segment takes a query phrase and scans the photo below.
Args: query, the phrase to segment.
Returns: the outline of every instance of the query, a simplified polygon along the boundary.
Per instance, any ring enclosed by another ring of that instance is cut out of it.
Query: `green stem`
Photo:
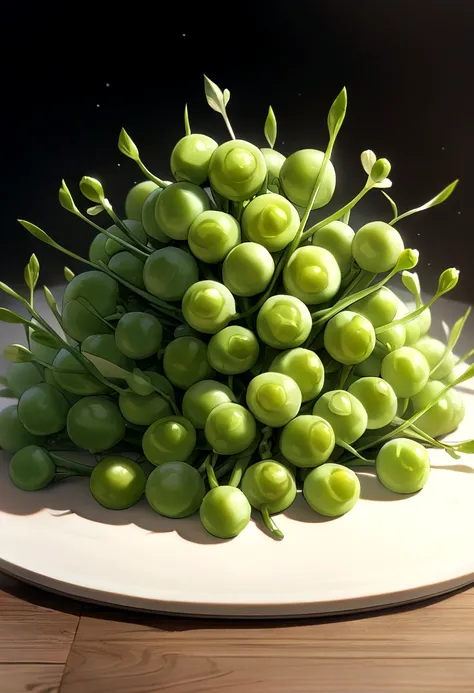
[[[317,231],[333,221],[339,220],[343,216],[353,208],[365,195],[368,192],[374,187],[374,183],[366,183],[363,189],[348,203],[343,207],[316,224],[305,232],[301,237],[300,242],[303,242],[313,235]]]
[[[149,171],[149,170],[143,163],[139,157],[136,162],[141,170],[144,174],[149,179],[160,187],[164,188],[171,184],[170,183],[162,180]]]
[[[215,474],[213,466],[217,458],[217,453],[209,453],[204,463],[207,475],[209,485],[211,489],[216,488],[220,485],[219,484]]]
[[[354,367],[355,366],[343,365],[340,376],[339,384],[337,389],[341,390],[344,389],[344,386]]]
[[[225,109],[222,113],[223,118],[230,135],[233,140],[237,139],[236,138]]]
[[[270,515],[267,505],[262,505],[260,509],[261,515],[264,523],[267,528],[274,537],[280,540],[284,538],[282,531],[278,528],[273,519]]]
[[[184,117],[185,135],[188,136],[191,134],[191,129],[189,119],[188,109],[187,104],[185,104],[184,115]]]
[[[336,445],[337,445],[353,455],[357,458],[365,463],[370,463],[371,461],[362,456],[358,451],[349,444],[339,438],[336,438]]]
[[[114,222],[116,226],[122,230],[125,234],[137,247],[143,251],[147,251],[144,254],[148,257],[150,253],[148,252],[148,248],[146,244],[143,244],[123,222],[117,215],[114,211],[110,203],[104,198],[102,198],[101,202],[105,210],[110,217]]]
[[[80,463],[69,460],[52,452],[48,451],[48,454],[58,467],[61,467],[75,472],[79,474],[88,475],[92,474],[93,467],[89,465],[85,465]]]
[[[114,332],[115,328],[107,319],[100,315],[100,314],[84,297],[78,296],[77,298],[71,299],[70,303],[74,302],[78,303],[82,306],[89,312],[106,325],[110,329]]]
[[[456,366],[464,362],[472,356],[474,355],[474,349],[471,349],[467,352],[455,362],[454,366]]]
[[[240,484],[243,476],[252,458],[252,453],[238,459],[234,466],[228,485],[235,487],[238,487]]]
[[[431,307],[440,296],[437,292],[427,303],[402,317],[387,324],[381,326],[375,329],[376,335],[380,334],[390,329],[395,326],[402,325],[409,322],[416,318],[427,309]]]
[[[145,252],[134,245],[115,235],[108,230],[98,225],[78,210],[73,212],[77,217],[84,221],[97,231],[104,234],[104,235],[113,240],[140,259],[148,259],[150,252]]]

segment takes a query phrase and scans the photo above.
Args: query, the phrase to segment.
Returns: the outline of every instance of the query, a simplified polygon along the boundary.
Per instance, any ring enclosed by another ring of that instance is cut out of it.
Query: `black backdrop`
[[[202,73],[232,92],[229,111],[236,134],[263,146],[263,124],[269,102],[273,105],[280,126],[277,146],[285,155],[301,147],[325,148],[327,108],[344,84],[348,87],[348,114],[334,154],[339,183],[333,204],[350,199],[365,182],[358,155],[369,147],[392,162],[393,195],[403,210],[424,202],[455,178],[462,179],[457,191],[446,204],[400,224],[407,246],[418,247],[423,255],[419,267],[425,289],[432,290],[441,269],[457,265],[463,277],[455,296],[469,301],[474,295],[472,207],[474,176],[472,170],[474,150],[471,109],[474,59],[472,47],[473,3],[463,0],[390,0],[352,0],[234,3],[131,3],[119,9],[119,3],[2,1],[0,39],[2,192],[0,278],[17,282],[30,252],[36,251],[42,263],[43,282],[60,282],[65,259],[29,236],[14,220],[18,217],[29,219],[84,255],[93,231],[59,208],[56,190],[63,176],[79,199],[76,183],[84,173],[100,177],[114,206],[119,210],[126,190],[143,177],[133,163],[120,155],[115,144],[122,124],[135,139],[148,166],[163,178],[169,178],[169,155],[175,141],[183,134],[182,109],[187,100],[192,127],[223,141],[227,136],[219,116],[208,108],[203,94]],[[372,191],[352,217],[355,227],[372,218],[389,219],[390,211],[380,192]]]

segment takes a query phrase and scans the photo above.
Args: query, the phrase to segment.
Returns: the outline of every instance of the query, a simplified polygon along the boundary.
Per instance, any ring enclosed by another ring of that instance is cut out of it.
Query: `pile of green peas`
[[[92,497],[106,509],[117,511],[147,501],[151,511],[176,520],[197,513],[205,530],[223,540],[239,535],[249,522],[254,508],[272,537],[284,537],[272,516],[284,512],[300,494],[315,512],[330,517],[342,516],[355,506],[362,492],[356,466],[372,465],[382,485],[396,493],[411,494],[423,488],[430,474],[429,447],[443,447],[454,456],[458,453],[437,439],[456,429],[465,415],[463,400],[455,387],[461,380],[461,361],[452,354],[460,329],[447,345],[430,336],[432,302],[423,306],[417,276],[406,272],[416,265],[418,252],[406,249],[394,222],[372,221],[355,230],[348,223],[354,201],[330,215],[321,210],[333,199],[337,174],[326,152],[307,148],[286,156],[275,150],[276,121],[266,119],[267,148],[234,137],[226,111],[226,97],[217,91],[211,105],[223,115],[231,137],[222,143],[191,130],[186,110],[185,134],[170,152],[171,181],[161,180],[146,169],[129,134],[122,131],[118,147],[149,176],[129,190],[121,216],[115,213],[98,180],[83,178],[81,191],[111,223],[100,225],[79,212],[64,182],[60,192],[61,205],[96,229],[87,259],[71,254],[89,266],[80,274],[69,271],[60,309],[44,290],[62,332],[50,326],[33,308],[40,263],[33,255],[24,272],[31,300],[20,298],[32,318],[25,323],[27,345],[9,347],[5,353],[13,362],[4,381],[4,395],[14,400],[0,412],[0,447],[11,455],[10,478],[23,491],[36,491],[74,476],[88,477]],[[409,308],[385,282],[400,273],[415,297],[415,309]],[[383,182],[388,161],[376,160],[363,193]],[[440,279],[439,296],[457,284],[456,270],[447,270]],[[86,464],[70,460],[66,452],[82,450],[92,455]],[[308,216],[315,209],[321,220],[307,230]]]

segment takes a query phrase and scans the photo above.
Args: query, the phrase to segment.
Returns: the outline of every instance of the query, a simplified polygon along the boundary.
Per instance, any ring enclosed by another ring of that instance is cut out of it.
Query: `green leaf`
[[[403,271],[401,275],[402,282],[406,289],[417,299],[420,295],[421,291],[421,287],[418,275],[416,272]]]
[[[0,290],[6,293],[16,299],[22,302],[24,301],[23,297],[22,297],[16,292],[12,289],[6,284],[2,282],[0,282]]]
[[[65,278],[69,283],[75,276],[75,275],[66,265],[64,268],[64,274]]]
[[[59,349],[62,345],[61,342],[48,332],[41,330],[33,330],[30,336],[33,341],[43,346],[48,347],[55,349]]]
[[[185,134],[187,136],[191,134],[191,129],[189,119],[188,108],[187,104],[185,104],[184,115]]]
[[[39,240],[57,249],[60,249],[60,246],[45,232],[39,227],[32,223],[18,218],[18,222],[32,235]]]
[[[364,150],[361,154],[361,163],[364,170],[369,177],[372,169],[372,168],[376,161],[376,157],[375,153],[371,150]]]
[[[49,307],[53,313],[57,313],[58,309],[57,307],[57,303],[54,297],[54,296],[47,286],[43,286],[43,290],[46,301]]]
[[[474,440],[468,440],[463,442],[456,445],[455,444],[455,449],[459,452],[467,454],[474,454]]]
[[[436,380],[436,371],[445,361],[456,345],[460,337],[466,322],[469,317],[471,310],[469,306],[464,315],[456,321],[451,330],[449,336],[442,358],[439,361],[431,370],[430,375]]]
[[[204,74],[204,85],[206,98],[209,106],[214,110],[219,113],[223,114],[225,111],[226,102],[223,93],[219,87]],[[230,92],[229,97],[230,99]]]
[[[143,373],[139,368],[135,368],[132,373],[127,376],[126,381],[129,387],[137,394],[142,396],[146,396],[151,394],[154,390],[153,386],[149,377]]]
[[[273,150],[277,137],[277,123],[275,115],[273,110],[270,105],[264,127],[264,135],[269,145]]]
[[[130,373],[114,363],[90,353],[82,352],[82,355],[90,361],[105,378],[120,378],[125,380],[129,377]]]
[[[6,308],[1,307],[0,310],[0,321],[5,323],[29,325],[31,321]]]
[[[331,107],[328,116],[328,127],[330,138],[333,139],[339,131],[345,117],[347,106],[347,92],[345,86],[336,98]]]
[[[382,194],[384,195],[391,205],[392,213],[395,218],[398,214],[398,210],[397,206],[395,202],[387,193],[382,190]]]
[[[63,178],[58,194],[59,200],[62,207],[66,210],[72,213],[80,216],[80,212],[75,204],[72,196],[68,188],[66,183]]]
[[[226,107],[230,99],[230,92],[228,89],[224,89],[223,94],[224,104]]]
[[[79,184],[80,189],[83,195],[89,200],[97,204],[101,204],[105,197],[103,188],[101,184],[98,180],[88,176],[83,176]]]
[[[128,157],[137,162],[140,158],[139,155],[139,151],[137,147],[124,128],[122,128],[119,137],[118,143],[118,147],[121,153]]]
[[[8,388],[3,388],[5,389],[0,389],[0,397],[5,398],[7,398],[16,399],[16,395]]]
[[[451,183],[433,198],[426,203],[418,207],[408,211],[394,218],[390,223],[391,225],[401,220],[402,219],[419,212],[424,211],[428,209],[438,205],[442,203],[448,199],[454,191],[460,179],[457,179]]]
[[[39,271],[40,267],[39,262],[35,254],[32,255],[28,264],[24,270],[24,276],[25,282],[27,286],[30,290],[34,290],[36,286],[39,276]]]
[[[23,363],[30,362],[35,360],[33,355],[30,350],[22,345],[17,344],[13,344],[6,347],[3,352],[4,356],[10,361],[17,363]]]
[[[104,208],[102,204],[98,204],[91,207],[87,208],[86,213],[91,216],[95,216],[99,214],[103,211],[104,211]]]

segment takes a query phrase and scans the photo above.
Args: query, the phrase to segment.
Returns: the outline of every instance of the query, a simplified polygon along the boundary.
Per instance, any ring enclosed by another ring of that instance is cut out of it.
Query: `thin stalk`
[[[215,462],[218,456],[214,453],[209,453],[209,455],[207,456],[204,464],[206,471],[209,485],[211,489],[216,488],[219,486],[218,480],[217,480],[213,466],[213,460],[215,465]]]
[[[104,208],[114,222],[116,226],[122,230],[128,238],[129,238],[135,243],[137,247],[144,251],[148,251],[144,254],[146,254],[147,258],[149,254],[147,245],[142,243],[133,233],[122,221],[117,215],[114,211],[112,207],[104,197],[101,201]]]
[[[472,356],[474,355],[474,348],[472,349],[471,349],[462,356],[455,362],[454,366],[456,366],[464,362]]]
[[[62,457],[52,452],[48,451],[48,454],[58,467],[61,467],[75,472],[79,474],[90,475],[93,469],[93,467],[89,465],[82,464]]]
[[[282,531],[278,528],[270,514],[267,505],[262,505],[260,509],[261,515],[264,523],[267,528],[274,537],[280,540],[284,538]]]
[[[368,182],[360,192],[348,203],[343,207],[319,222],[306,231],[301,237],[300,242],[301,243],[305,241],[320,229],[333,221],[339,220],[342,217],[354,207],[374,186],[374,182]]]
[[[153,174],[143,163],[139,157],[136,162],[141,170],[144,174],[149,179],[160,187],[163,188],[167,187],[170,183],[162,180]]]
[[[97,231],[104,234],[104,235],[113,240],[140,259],[147,259],[151,253],[141,250],[134,245],[117,236],[94,222],[78,210],[77,212],[73,212],[77,217],[84,221]]]

